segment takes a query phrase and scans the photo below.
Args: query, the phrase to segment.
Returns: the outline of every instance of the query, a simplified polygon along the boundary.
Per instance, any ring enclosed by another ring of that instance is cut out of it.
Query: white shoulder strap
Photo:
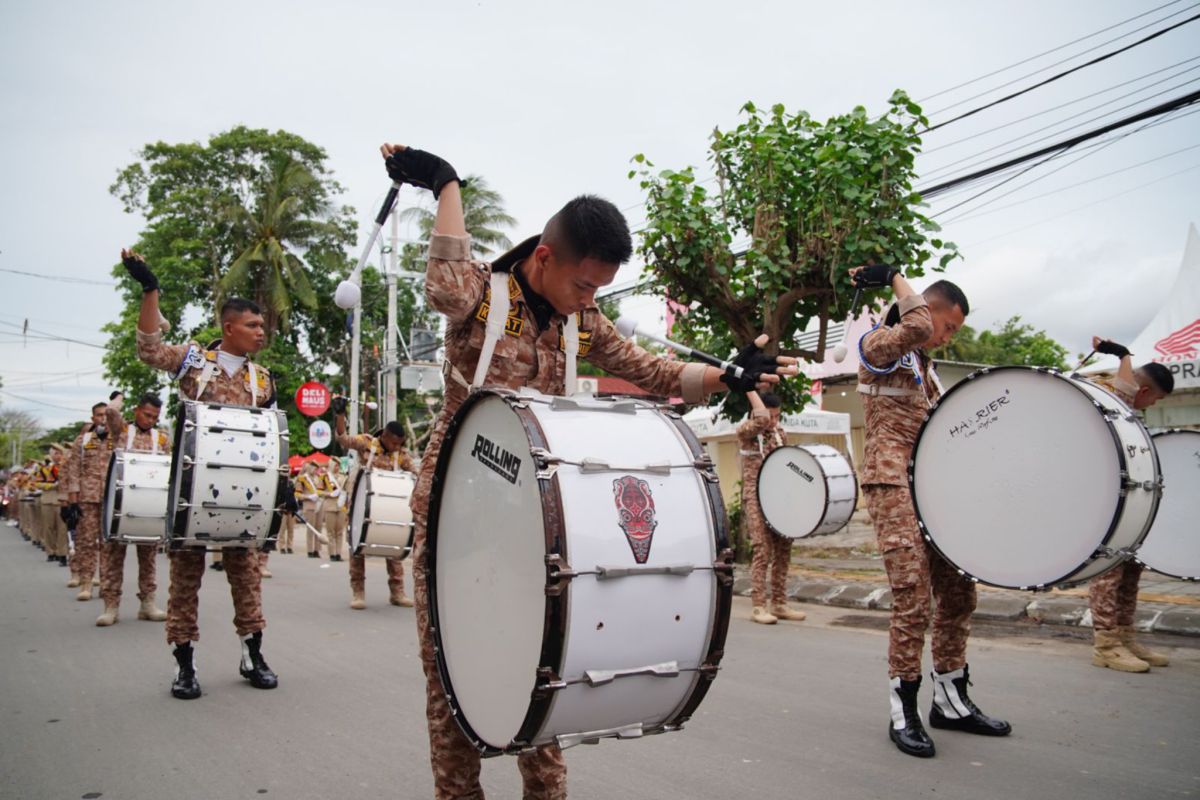
[[[508,288],[509,273],[493,271],[490,277],[490,302],[486,320],[485,337],[471,386],[472,391],[484,384],[493,357],[496,344],[504,334],[506,322],[510,307]]]
[[[127,428],[125,448],[128,451],[133,449],[134,441],[137,429],[135,425],[128,425]],[[155,446],[155,450],[157,450],[157,435],[153,436]]]
[[[255,365],[247,357],[246,365],[249,373],[251,396],[252,394],[252,406],[257,408],[257,399],[258,395],[257,388],[257,373]]]
[[[565,389],[564,394],[569,396],[577,393],[577,360],[579,349],[579,314],[572,314],[567,319],[563,327],[565,359]]]
[[[86,447],[91,439],[93,434],[89,431],[84,433],[81,442],[81,449]]]
[[[193,400],[200,401],[208,385],[215,373],[217,365],[215,360],[210,360],[206,358],[197,385],[197,389]]]

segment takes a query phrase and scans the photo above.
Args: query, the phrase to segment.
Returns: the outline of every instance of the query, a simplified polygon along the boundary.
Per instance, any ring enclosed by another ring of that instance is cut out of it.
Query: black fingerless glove
[[[733,363],[737,366],[742,368],[742,375],[737,377],[733,369],[727,369],[720,379],[722,383],[729,387],[730,391],[744,393],[754,390],[764,374],[775,374],[778,364],[776,358],[766,354],[756,345],[752,343],[740,351]]]
[[[340,396],[335,396],[331,401],[330,407],[334,416],[343,415],[346,413],[348,402],[347,398]]]
[[[1123,358],[1131,354],[1129,350],[1124,346],[1110,340],[1103,340],[1096,346],[1096,351],[1102,354],[1111,355],[1115,356],[1119,358]]]
[[[443,188],[447,183],[460,180],[455,169],[443,159],[433,154],[414,148],[395,151],[387,158],[385,163],[389,175],[394,181],[432,190],[435,199],[439,197]]]
[[[158,290],[159,286],[157,279],[142,257],[135,255],[123,257],[122,262],[127,271],[142,287],[144,293]]]
[[[877,264],[864,267],[854,278],[854,287],[867,289],[876,288],[886,288],[890,287],[895,276],[901,273],[899,269],[889,265]]]

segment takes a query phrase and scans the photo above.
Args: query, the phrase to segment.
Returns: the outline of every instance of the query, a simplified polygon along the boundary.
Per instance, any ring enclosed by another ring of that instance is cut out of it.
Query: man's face
[[[1133,407],[1136,410],[1143,410],[1152,406],[1159,401],[1166,397],[1166,394],[1152,384],[1141,383],[1134,398]]]
[[[934,298],[929,301],[929,308],[933,323],[933,333],[923,347],[927,350],[932,350],[949,342],[966,321],[961,309],[957,304],[951,305],[938,298]]]
[[[537,247],[532,256],[542,267],[544,278],[543,289],[545,298],[559,314],[568,315],[581,311],[594,304],[597,290],[612,283],[620,266],[591,258],[574,261],[561,260],[551,247],[543,244]]]
[[[222,342],[224,349],[249,354],[256,353],[265,346],[265,334],[264,321],[262,315],[249,311],[242,312],[232,312],[223,318],[222,325],[223,338]]]
[[[781,417],[781,407],[769,407],[768,410],[772,421],[777,423]]]
[[[104,426],[106,421],[106,409],[103,407],[99,407],[92,410],[92,422],[94,426],[99,427]]]
[[[149,430],[155,426],[159,419],[161,408],[149,403],[145,403],[135,408],[134,417],[136,426],[141,430],[145,431]]]
[[[405,439],[394,435],[391,431],[384,430],[380,437],[380,441],[385,450],[389,452],[396,452],[402,449],[405,443]]]

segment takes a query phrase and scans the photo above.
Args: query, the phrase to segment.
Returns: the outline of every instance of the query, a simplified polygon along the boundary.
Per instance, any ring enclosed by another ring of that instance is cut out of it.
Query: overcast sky
[[[388,182],[375,148],[383,141],[405,142],[439,153],[463,172],[484,174],[520,222],[513,239],[535,232],[564,201],[581,192],[599,193],[626,209],[632,225],[642,223],[641,193],[626,176],[631,155],[643,151],[661,167],[704,166],[707,136],[714,126],[733,126],[743,102],[776,103],[823,118],[861,103],[876,111],[898,86],[920,99],[1157,7],[1161,2],[723,2],[397,2],[6,2],[0,10],[0,171],[0,268],[105,282],[122,245],[135,240],[144,220],[125,214],[107,188],[147,141],[199,141],[237,124],[292,131],[323,147],[365,229]],[[1188,223],[1200,218],[1200,113],[1116,141],[1053,175],[1040,177],[1079,156],[1064,157],[976,202],[1042,178],[945,229],[966,255],[948,273],[971,297],[977,328],[1019,313],[1078,352],[1093,332],[1130,342],[1161,306],[1182,253]],[[1101,123],[1066,129],[1107,113],[1118,116],[1200,86],[1200,23],[1194,23],[1068,79],[928,136],[920,167],[931,181],[960,171],[1006,140],[1078,113],[1082,115],[1041,134],[1055,140]],[[99,344],[99,327],[119,313],[116,292],[101,286],[0,273],[0,369],[2,406],[29,409],[49,427],[78,419],[109,391],[100,374],[100,350],[85,345],[29,341],[10,336],[27,317],[33,329]],[[1185,0],[1115,30],[1009,72],[927,101],[926,111],[938,111],[995,86],[1173,13],[1148,32],[1196,13]],[[1003,129],[996,127],[1141,77],[1127,87]],[[1141,89],[1141,93],[1083,115],[1092,106]],[[657,315],[655,303],[632,303],[638,314]],[[933,204],[936,213],[971,193]],[[1093,56],[1132,41],[1136,36],[1097,49]],[[402,203],[419,199],[407,188]]]

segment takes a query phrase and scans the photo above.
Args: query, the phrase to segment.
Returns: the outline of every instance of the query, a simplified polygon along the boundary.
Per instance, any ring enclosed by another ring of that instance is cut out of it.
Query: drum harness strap
[[[911,370],[919,389],[883,386],[876,384],[857,384],[856,391],[861,394],[874,397],[880,396],[901,397],[922,396],[931,409],[935,403],[929,398],[919,367],[919,359],[915,352],[908,352],[885,367],[876,367],[869,362],[863,350],[863,341],[872,333],[879,328],[882,323],[878,323],[858,340],[858,350],[860,362],[871,374],[881,376],[893,374],[901,367]],[[939,396],[943,393],[942,386],[931,361],[928,367],[929,378]]]
[[[128,452],[134,449],[134,441],[137,430],[136,425],[128,425],[126,439],[125,448]],[[152,442],[152,453],[156,455],[159,453],[159,440],[158,431],[152,428],[150,431]]]
[[[218,367],[215,355],[208,357],[208,353],[204,353],[201,357],[203,362],[194,400],[200,401],[207,386],[215,374]],[[245,364],[248,371],[252,401],[251,405],[257,408],[257,390],[258,386],[256,366],[247,356]],[[192,353],[196,351],[194,347],[186,353],[180,371],[176,374],[176,379],[180,378],[186,372],[187,368],[197,366],[192,362],[195,358]]]

